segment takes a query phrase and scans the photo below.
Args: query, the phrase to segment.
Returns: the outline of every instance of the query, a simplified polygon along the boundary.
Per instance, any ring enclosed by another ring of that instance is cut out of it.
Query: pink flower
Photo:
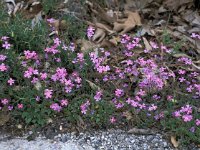
[[[32,74],[32,72],[26,71],[24,73],[24,77],[27,78],[31,78]]]
[[[37,95],[35,99],[37,100],[35,101],[40,101],[40,97],[38,96]]]
[[[102,91],[96,91],[96,96],[95,94],[94,98],[96,101],[100,101],[102,97],[103,94]]]
[[[8,56],[2,55],[0,55],[0,61],[4,61],[7,57]]]
[[[187,80],[183,77],[182,77],[178,79],[180,80],[179,81],[182,83],[183,82]]]
[[[181,69],[177,72],[181,75],[182,75],[186,73],[186,71]]]
[[[54,103],[50,105],[50,108],[54,110],[55,111],[60,112],[62,108],[61,106],[58,105],[60,104]]]
[[[124,104],[120,102],[118,103],[114,106],[118,109],[122,108],[124,105]]]
[[[14,84],[15,80],[14,81],[11,77],[7,82],[10,86]]]
[[[168,101],[170,101],[174,98],[173,97],[172,95],[168,95],[167,98]]]
[[[7,71],[8,68],[7,67],[3,62],[0,66],[0,71],[2,72]]]
[[[6,40],[5,43],[1,46],[6,49],[10,49],[11,46]]]
[[[111,116],[110,121],[112,124],[116,122],[116,118],[114,117],[112,117]]]
[[[189,105],[188,105],[181,107],[181,108],[180,112],[188,114],[191,114],[192,112],[192,107]]]
[[[184,115],[183,114],[182,119],[185,121],[183,122],[188,122],[192,120],[193,118],[193,116],[191,115],[186,115],[188,114]]]
[[[141,89],[137,92],[137,95],[141,96],[145,96],[146,94],[146,92]]]
[[[91,26],[89,26],[87,30],[87,35],[88,39],[92,39],[90,38],[93,37],[95,29],[95,28]]]
[[[79,84],[81,84],[82,79],[79,77],[77,77],[74,81]]]
[[[157,109],[157,106],[153,104],[149,107],[149,109],[147,110],[152,111],[153,111]]]
[[[137,106],[138,108],[139,103],[133,100],[131,102],[131,106],[136,108]]]
[[[68,100],[64,99],[62,100],[61,100],[60,104],[61,102],[61,106],[67,106],[68,104]]]
[[[10,112],[13,108],[14,107],[10,105],[9,107],[8,105],[8,110],[10,110]]]
[[[59,38],[55,38],[54,40],[53,38],[54,44],[59,45],[60,45],[61,42]]]
[[[179,117],[181,117],[181,115],[180,111],[176,111],[172,114],[174,114],[174,116],[178,118]]]
[[[23,104],[19,104],[17,105],[18,109],[22,109],[23,108]]]
[[[120,97],[124,95],[124,91],[121,89],[116,89],[115,92],[115,96]]]
[[[200,119],[196,119],[195,124],[198,126],[200,126]]]
[[[40,77],[43,81],[44,80],[47,78],[47,73],[40,73]]]
[[[52,98],[53,90],[45,89],[44,94],[46,99]]]
[[[25,49],[24,54],[26,59],[37,59],[38,57],[37,53],[34,51],[30,52],[32,51],[26,50]]]
[[[87,101],[80,106],[81,112],[82,114],[86,114],[87,112],[87,110],[90,105],[90,103],[88,99]]]
[[[35,84],[38,80],[39,82],[39,79],[35,77],[34,76],[31,82],[31,83]]]
[[[2,98],[1,103],[5,105],[8,104],[8,99],[3,99]]]
[[[1,40],[4,41],[5,41],[10,38],[6,36],[2,36]]]
[[[191,37],[194,38],[200,39],[200,35],[195,33],[192,33]]]
[[[47,22],[52,23],[54,23],[56,20],[53,18],[49,18],[51,19],[47,19]]]

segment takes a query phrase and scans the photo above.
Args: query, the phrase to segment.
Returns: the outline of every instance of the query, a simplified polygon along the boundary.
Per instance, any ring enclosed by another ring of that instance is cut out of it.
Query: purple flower
[[[200,126],[200,119],[196,119],[195,122],[196,126]]]
[[[183,114],[182,118],[184,122],[190,122],[193,118],[193,116],[191,115],[186,115],[188,114],[184,115]]]
[[[54,110],[55,111],[60,112],[62,108],[61,106],[58,105],[60,104],[54,103],[50,105],[50,108]]]
[[[124,95],[124,91],[121,89],[116,89],[115,92],[115,96],[120,97]]]
[[[2,55],[0,55],[0,61],[4,61],[7,57],[8,56]]]
[[[192,127],[188,130],[193,133],[195,132],[195,127]]]
[[[87,30],[87,35],[88,39],[92,39],[90,38],[93,37],[95,29],[95,28],[91,26],[89,26]]]
[[[9,44],[6,40],[5,43],[1,46],[6,49],[10,49],[11,45],[12,44]]]
[[[81,112],[82,114],[86,114],[87,112],[87,110],[90,105],[90,103],[88,99],[87,101],[80,106]]]
[[[95,94],[94,98],[96,101],[100,101],[102,97],[103,94],[102,91],[96,91],[96,96]]]

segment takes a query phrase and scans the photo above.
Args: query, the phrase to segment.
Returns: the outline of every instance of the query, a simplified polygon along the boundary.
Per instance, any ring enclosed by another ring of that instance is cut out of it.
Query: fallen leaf
[[[106,33],[104,29],[98,28],[97,28],[94,35],[93,34],[92,41],[97,41],[97,43],[100,43],[102,41],[104,41],[102,40],[106,37]]]
[[[40,25],[40,21],[42,20],[42,12],[41,11],[35,16],[36,17],[32,19],[31,26],[33,29],[36,25]]]
[[[179,145],[179,142],[177,141],[175,136],[171,136],[171,142],[176,149]]]
[[[155,31],[148,26],[146,25],[145,24],[142,28],[141,33],[140,31],[140,36],[144,36],[146,34],[151,36],[155,36]]]
[[[41,83],[40,83],[38,80],[34,86],[39,92],[42,87]]]
[[[101,90],[101,88],[92,82],[88,80],[85,81],[88,82],[88,83],[93,90],[97,90],[95,89]]]
[[[98,45],[90,41],[88,41],[84,39],[79,39],[79,41],[78,39],[76,43],[81,45],[81,50],[83,53],[87,53],[91,50],[93,50],[93,49],[98,47]]]
[[[149,43],[145,37],[143,37],[143,40],[146,50],[151,51],[152,49],[151,45]]]
[[[131,113],[129,111],[125,111],[123,114],[123,116],[125,116],[127,120],[131,120],[133,118]]]
[[[99,6],[100,5],[94,2],[93,3],[87,0],[85,3],[87,4],[93,13],[103,20],[110,24],[111,24],[117,19],[113,17],[110,17],[104,9]]]
[[[185,4],[191,3],[194,1],[192,0],[166,0],[164,3],[164,4],[168,9],[172,10],[176,10],[181,6]]]
[[[122,19],[117,21],[117,22],[114,23],[114,27],[113,30],[117,32],[120,32],[121,30],[121,34],[124,34],[130,31],[136,27],[136,26],[140,26],[142,25],[140,16],[138,12],[135,12],[125,11],[125,13],[128,18],[124,21],[124,18],[122,21]]]

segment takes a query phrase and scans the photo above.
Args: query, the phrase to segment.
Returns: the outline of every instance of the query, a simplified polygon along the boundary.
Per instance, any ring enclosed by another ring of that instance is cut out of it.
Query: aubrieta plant
[[[90,123],[94,126],[105,126],[132,122],[135,125],[139,127],[151,127],[163,129],[172,132],[183,141],[199,143],[200,129],[200,119],[199,114],[200,102],[200,91],[199,70],[194,65],[193,60],[198,58],[187,57],[183,55],[178,58],[174,57],[174,49],[167,45],[151,40],[150,43],[152,50],[145,49],[145,47],[141,37],[126,34],[121,36],[117,48],[111,49],[98,48],[87,54],[85,54],[79,50],[79,46],[74,43],[66,43],[57,36],[49,38],[46,45],[43,49],[26,49],[16,52],[14,48],[12,37],[2,36],[0,42],[0,80],[1,84],[0,93],[0,109],[9,113],[18,122],[23,121],[27,124],[45,125],[48,119],[53,117],[61,116],[74,123],[82,118],[85,122]],[[95,31],[95,27],[89,26],[87,30],[87,38],[92,39]],[[192,34],[192,38],[199,40],[200,35],[196,34]],[[55,20],[48,18],[47,22]]]

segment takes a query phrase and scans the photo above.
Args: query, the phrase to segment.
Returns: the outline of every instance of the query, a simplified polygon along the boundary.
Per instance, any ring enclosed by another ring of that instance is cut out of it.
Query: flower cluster
[[[197,39],[199,39],[200,41],[200,35],[195,33],[192,33],[191,37]]]
[[[7,50],[11,48],[11,45],[8,41],[9,37],[5,36],[4,35],[1,39],[3,43],[2,45],[2,49],[3,48]]]
[[[88,39],[91,39],[92,38],[94,34],[95,28],[91,26],[89,26],[87,30],[87,35]]]
[[[105,61],[107,60],[110,55],[110,53],[105,51],[103,50],[105,49],[100,49],[102,53],[102,55],[100,58],[96,52],[92,52],[88,55],[90,55],[90,58],[94,65],[94,69],[98,71],[100,73],[105,73],[109,71],[110,71],[110,69],[109,65],[104,65]]]
[[[182,118],[184,122],[189,122],[193,119],[192,112],[192,107],[190,105],[186,105],[186,106],[181,107],[181,109],[174,112],[173,115],[178,118],[181,117]]]
[[[88,99],[85,103],[81,104],[80,109],[81,109],[81,113],[84,114],[86,114],[89,106],[90,106],[90,101]]]

